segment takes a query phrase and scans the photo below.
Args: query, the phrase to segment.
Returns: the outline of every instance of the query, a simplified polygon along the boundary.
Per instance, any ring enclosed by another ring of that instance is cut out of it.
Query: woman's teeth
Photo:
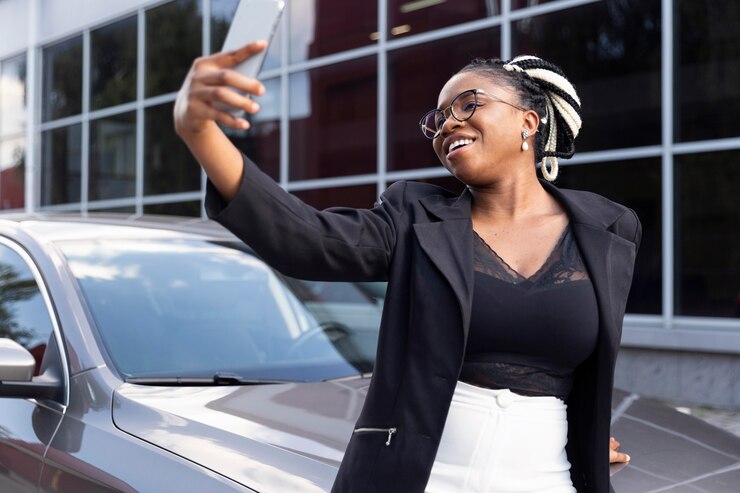
[[[454,141],[449,147],[448,150],[448,154],[452,152],[455,149],[462,146],[468,145],[473,143],[473,139],[462,139]]]

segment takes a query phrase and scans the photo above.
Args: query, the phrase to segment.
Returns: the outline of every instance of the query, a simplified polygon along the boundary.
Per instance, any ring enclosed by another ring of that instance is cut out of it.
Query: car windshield
[[[384,296],[385,283],[336,283],[303,281],[281,276],[237,243],[194,240],[96,240],[58,243],[71,270],[78,282],[90,313],[113,363],[126,378],[211,378],[217,374],[233,375],[241,379],[266,380],[313,381],[343,377],[372,371]]]

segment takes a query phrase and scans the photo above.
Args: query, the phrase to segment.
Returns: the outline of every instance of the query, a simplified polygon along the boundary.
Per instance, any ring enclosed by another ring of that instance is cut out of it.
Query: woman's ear
[[[540,119],[538,114],[533,110],[529,110],[524,113],[524,120],[522,126],[522,130],[526,130],[529,135],[533,135],[538,129],[540,123]]]

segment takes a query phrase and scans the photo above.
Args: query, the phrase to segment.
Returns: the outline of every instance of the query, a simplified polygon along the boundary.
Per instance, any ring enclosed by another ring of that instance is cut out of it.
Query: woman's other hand
[[[618,451],[620,444],[614,437],[610,437],[609,452],[610,459],[610,463],[630,462],[630,456],[627,454]]]
[[[265,41],[257,41],[232,51],[221,52],[195,59],[177,96],[174,109],[174,122],[177,133],[182,137],[199,134],[215,122],[237,129],[249,128],[248,120],[233,115],[218,106],[221,104],[240,109],[252,114],[259,110],[259,105],[245,95],[238,93],[234,89],[257,96],[264,95],[265,87],[256,79],[244,76],[231,68],[265,49],[267,45]]]

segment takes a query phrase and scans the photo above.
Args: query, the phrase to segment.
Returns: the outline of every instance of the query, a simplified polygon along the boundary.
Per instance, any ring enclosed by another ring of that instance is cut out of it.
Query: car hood
[[[363,404],[369,382],[366,377],[326,382],[271,384],[253,386],[169,387],[123,384],[114,394],[113,420],[118,429],[179,455],[262,493],[275,492],[326,492],[330,490],[356,420]]]

